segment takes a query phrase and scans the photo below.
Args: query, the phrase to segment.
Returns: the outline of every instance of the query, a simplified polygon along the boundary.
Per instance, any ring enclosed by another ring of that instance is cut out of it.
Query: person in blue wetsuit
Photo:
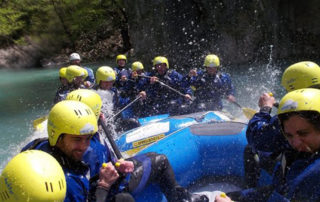
[[[93,87],[95,83],[95,79],[94,74],[92,69],[84,66],[83,68],[87,71],[86,78],[85,76],[84,81],[83,83],[86,88],[91,88]],[[81,66],[81,58],[79,54],[77,53],[72,53],[69,57],[70,65],[74,65]]]
[[[59,74],[60,86],[59,86],[54,99],[54,103],[56,103],[60,101],[65,99],[65,97],[69,90],[69,85],[68,81],[66,77],[66,73],[67,67],[62,67],[61,69],[60,67]]]
[[[320,173],[320,89],[306,88],[292,91],[285,95],[280,102],[278,112],[278,118],[280,122],[280,127],[283,132],[282,134],[285,138],[292,149],[284,150],[280,155],[280,160],[275,167],[273,177],[272,184],[268,187],[245,190],[239,195],[235,197],[235,193],[229,193],[232,199],[242,201],[320,201],[320,180],[319,182]]]
[[[126,104],[130,103],[131,102],[136,99],[137,96],[140,96],[141,98],[138,102],[134,103],[130,109],[131,110],[127,118],[137,118],[147,116],[145,112],[146,105],[145,101],[146,97],[146,91],[147,87],[149,84],[149,73],[144,71],[144,67],[142,63],[138,61],[132,63],[132,72],[129,78],[124,86],[120,92],[120,95],[122,99],[126,100]]]
[[[278,117],[269,115],[275,102],[275,98],[267,93],[264,93],[259,100],[260,111],[254,115],[252,119],[249,121],[246,133],[249,146],[248,145],[247,151],[252,154],[246,155],[251,157],[257,153],[260,158],[268,160],[264,166],[262,161],[260,166],[269,170],[273,168],[275,160],[281,152],[292,148],[291,147],[288,142],[281,133]],[[315,88],[320,88],[320,68],[316,63],[308,61],[302,61],[294,64],[288,67],[283,74],[281,83],[284,88],[289,92],[297,89],[310,87]],[[252,158],[245,161],[249,163],[245,166],[252,171],[246,171],[252,174],[252,176],[246,176],[250,179],[246,180],[255,187],[260,170],[259,171],[259,166],[253,166],[256,161]]]
[[[94,88],[101,97],[103,102],[102,108],[102,112],[105,116],[105,118],[110,119],[114,116],[116,112],[127,105],[128,101],[120,96],[119,90],[114,86],[116,79],[116,73],[111,67],[107,66],[103,66],[99,68],[96,72],[97,84]],[[131,108],[127,108],[129,109],[124,110],[120,115],[113,118],[110,123],[110,127],[114,128],[113,132],[118,131],[124,131],[139,126],[139,124],[136,120],[131,118],[128,114],[132,114]]]
[[[107,66],[103,66],[98,68],[96,72],[97,84],[94,88],[101,97],[103,102],[102,107],[102,112],[107,116],[112,116],[114,113],[119,107],[119,98],[118,91],[116,87],[114,87],[114,84],[116,80],[116,73],[111,67]]]
[[[122,159],[116,160],[109,154],[113,153],[105,142],[105,139],[101,133],[95,133],[90,141],[90,146],[84,154],[83,161],[88,164],[90,169],[96,169],[97,165],[101,166],[99,173],[101,177],[101,172],[105,172],[103,176],[107,183],[105,189],[105,198],[109,198],[115,194],[121,193],[129,193],[133,195],[139,194],[149,183],[157,183],[169,201],[207,201],[207,197],[200,195],[192,195],[186,190],[177,184],[174,174],[169,162],[165,156],[154,153],[147,153],[124,160]],[[93,91],[82,89],[74,91],[68,95],[67,100],[80,101],[88,105],[92,109],[94,114],[99,117],[102,101],[98,94]],[[100,149],[102,145],[106,148],[107,154]],[[99,186],[105,186],[98,181],[95,185]],[[109,172],[109,170],[114,171],[111,167],[115,167],[117,172]],[[108,157],[107,160],[101,158],[101,155]],[[116,179],[116,181],[110,181],[110,179]],[[108,161],[107,165],[102,163]],[[101,140],[103,144],[100,145]]]
[[[189,85],[183,85],[186,84],[182,82],[183,76],[179,73],[173,69],[169,69],[169,63],[167,58],[162,56],[158,56],[153,59],[154,71],[150,73],[150,83],[148,86],[146,91],[147,95],[148,114],[151,115],[165,114],[167,113],[174,114],[179,113],[179,107],[183,103],[191,100],[192,91]],[[181,92],[184,96],[180,95],[167,87],[168,86],[172,88]],[[161,82],[165,84],[163,86]]]
[[[119,89],[119,90],[124,86],[131,74],[131,69],[127,68],[126,66],[127,62],[127,58],[125,55],[121,54],[116,56],[116,67],[114,67],[114,71],[116,72],[116,76],[115,87]]]
[[[58,88],[54,99],[54,103],[60,102],[61,101],[65,99],[68,93],[76,89],[83,88],[84,88],[83,82],[85,77],[86,77],[86,70],[79,66],[75,65],[71,65],[65,68],[61,68],[59,72],[60,77],[60,81],[62,81],[65,83],[65,79],[67,84],[63,84],[62,85],[62,86]]]
[[[67,192],[65,201],[87,201],[89,198],[90,185],[89,180],[92,176],[90,170],[93,166],[91,164],[96,164],[96,159],[86,162],[83,161],[83,156],[89,147],[92,136],[96,133],[98,128],[96,116],[91,109],[83,103],[76,101],[65,100],[58,103],[51,109],[48,118],[48,138],[37,139],[31,142],[22,149],[22,151],[33,149],[42,150],[52,155],[60,164],[64,172],[67,184]],[[103,178],[103,173],[101,173],[97,180],[99,185],[103,186],[116,180],[118,176],[108,179]],[[104,150],[98,150],[104,147],[96,147],[91,149],[98,153],[99,155],[104,154]],[[109,169],[115,173],[115,168],[110,164]],[[106,163],[109,159],[104,155]]]
[[[183,82],[188,83],[194,91],[194,95],[196,99],[193,104],[194,111],[203,110],[222,110],[223,106],[222,103],[222,99],[224,98],[231,102],[236,102],[234,95],[234,88],[230,76],[220,71],[220,61],[217,55],[210,54],[205,57],[204,63],[205,71],[192,69],[190,70],[189,74],[184,77]]]
[[[0,198],[2,202],[25,201],[33,202],[44,201],[63,201],[66,194],[66,182],[63,170],[60,165],[52,156],[45,152],[37,150],[30,150],[18,154],[10,160],[3,170],[0,176]]]

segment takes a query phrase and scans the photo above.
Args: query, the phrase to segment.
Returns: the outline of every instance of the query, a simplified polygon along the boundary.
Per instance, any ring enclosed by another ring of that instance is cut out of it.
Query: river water
[[[40,70],[36,69],[34,70],[10,71],[0,70],[0,127],[1,131],[0,136],[0,172],[11,158],[19,152],[21,148],[34,138],[47,136],[45,134],[33,133],[32,124],[33,120],[47,114],[53,105],[53,99],[56,91],[59,85],[58,74],[58,69],[46,69]],[[266,65],[225,67],[223,70],[231,75],[236,91],[236,97],[239,103],[245,107],[249,107],[258,110],[257,102],[259,97],[262,92],[273,92],[278,100],[285,92],[280,86],[280,78],[283,70],[287,64],[279,66],[275,66],[268,64],[264,64]],[[226,103],[226,110],[236,116],[242,116],[241,110],[233,105]],[[99,65],[89,65],[86,66],[96,69]]]

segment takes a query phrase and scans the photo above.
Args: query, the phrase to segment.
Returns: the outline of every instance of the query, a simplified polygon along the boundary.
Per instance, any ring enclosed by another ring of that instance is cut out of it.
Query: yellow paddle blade
[[[247,119],[251,120],[250,119],[258,112],[256,110],[249,108],[242,108],[242,110]]]
[[[42,116],[44,117],[41,117],[37,119],[36,118],[33,122],[33,127],[35,130],[39,130],[43,129],[44,125],[43,123],[47,118],[47,116]]]

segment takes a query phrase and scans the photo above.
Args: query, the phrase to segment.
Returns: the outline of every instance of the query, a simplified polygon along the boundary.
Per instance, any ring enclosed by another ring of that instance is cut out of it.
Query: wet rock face
[[[146,64],[151,65],[150,59],[157,55],[167,55],[171,64],[178,64],[179,68],[187,68],[202,65],[203,57],[209,53],[215,53],[220,56],[222,65],[235,64],[247,64],[251,62],[267,62],[272,48],[272,59],[282,59],[293,58],[297,60],[317,58],[320,50],[320,17],[319,13],[320,5],[317,0],[302,1],[296,0],[257,0],[253,1],[241,0],[160,0],[151,1],[137,0],[125,0],[126,10],[128,17],[130,39],[134,50],[137,57],[142,59]]]

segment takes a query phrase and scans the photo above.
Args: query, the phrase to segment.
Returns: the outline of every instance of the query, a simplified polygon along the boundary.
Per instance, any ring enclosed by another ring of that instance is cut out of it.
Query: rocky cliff
[[[67,62],[67,55],[71,52],[76,51],[80,53],[86,61],[104,60],[104,58],[113,58],[116,54],[128,51],[132,54],[131,60],[139,59],[145,64],[146,68],[150,68],[152,58],[158,55],[167,56],[171,65],[180,68],[198,67],[202,64],[203,58],[207,53],[214,53],[220,56],[222,65],[236,64],[268,63],[271,57],[273,61],[282,60],[298,61],[303,60],[318,60],[320,48],[320,0],[309,0],[305,1],[297,0],[206,0],[123,0],[124,9],[120,8],[123,18],[121,26],[111,26],[112,19],[107,26],[100,26],[104,29],[94,31],[90,33],[83,33],[73,48],[65,44],[63,48],[51,48],[55,45],[37,45],[31,41],[29,45],[20,47],[16,46],[0,50],[0,67],[17,68],[40,66],[48,66]],[[55,44],[51,40],[48,44]]]
[[[157,55],[164,55],[168,57],[172,64],[177,64],[180,68],[201,65],[203,56],[209,53],[215,53],[220,56],[223,65],[233,64],[264,63],[268,62],[272,48],[272,59],[278,60],[291,58],[293,60],[302,60],[318,58],[320,49],[320,2],[316,0],[301,1],[297,0],[256,0],[252,1],[242,0],[158,0],[151,1],[139,0],[125,0],[126,12],[128,16],[129,34],[133,48],[138,58],[142,58],[145,63],[150,64],[150,59]]]

